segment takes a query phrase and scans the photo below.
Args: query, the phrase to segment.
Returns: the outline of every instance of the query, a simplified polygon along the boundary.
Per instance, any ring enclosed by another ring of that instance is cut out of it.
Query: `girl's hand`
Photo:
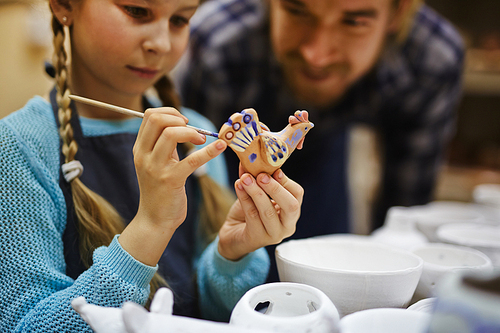
[[[279,169],[271,177],[264,173],[259,174],[256,179],[251,175],[245,172],[235,183],[235,188],[238,199],[233,205],[228,214],[226,221],[219,232],[219,240],[218,249],[220,254],[227,259],[236,260],[257,249],[268,245],[280,243],[283,239],[292,235],[295,231],[296,224],[298,220],[304,192],[301,186],[290,179]]]
[[[140,200],[137,214],[120,236],[120,244],[132,255],[137,259],[145,263],[155,265],[159,259],[175,230],[180,226],[187,216],[187,199],[185,191],[185,184],[187,177],[199,167],[223,152],[226,147],[225,141],[218,140],[180,160],[176,148],[178,143],[190,142],[194,144],[203,144],[206,140],[205,136],[186,126],[188,119],[175,109],[165,107],[146,110],[133,150],[136,169],[140,191]]]

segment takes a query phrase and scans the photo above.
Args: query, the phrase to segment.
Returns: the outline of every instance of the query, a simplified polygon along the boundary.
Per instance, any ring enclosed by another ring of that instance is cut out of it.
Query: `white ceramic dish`
[[[423,271],[416,289],[413,299],[415,301],[434,296],[434,292],[435,286],[445,275],[455,273],[461,271],[481,271],[490,272],[493,268],[491,260],[483,253],[475,249],[467,247],[449,244],[435,243],[428,243],[416,247],[412,249],[413,253],[422,258],[424,262]]]
[[[429,325],[430,317],[428,313],[416,311],[408,311],[404,309],[386,308],[372,309],[357,312],[343,317],[340,322],[340,332],[345,333],[422,333],[426,332]]]
[[[437,232],[438,238],[443,242],[470,247],[480,251],[487,255],[491,260],[494,267],[500,268],[500,226],[468,224],[455,224],[445,225],[439,228]]]
[[[339,316],[337,309],[325,294],[316,288],[304,284],[290,283],[270,283],[255,287],[247,292],[237,303],[231,314],[230,324],[249,329],[257,329],[270,330],[275,332],[304,333],[310,332],[323,333],[336,332],[338,328]],[[255,309],[260,304],[266,304],[266,308],[261,312]]]
[[[332,301],[338,310],[341,317],[356,311],[373,308],[388,307],[406,307],[410,301],[419,280],[423,266],[423,260],[410,252],[371,241],[339,239],[304,239],[285,242],[276,247],[276,258],[279,276],[281,281],[307,284],[322,290]]]

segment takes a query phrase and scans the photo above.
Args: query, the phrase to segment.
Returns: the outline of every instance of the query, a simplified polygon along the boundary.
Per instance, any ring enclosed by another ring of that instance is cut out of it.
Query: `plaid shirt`
[[[461,96],[461,81],[464,52],[461,37],[449,23],[424,4],[418,12],[408,39],[399,47],[388,47],[373,70],[350,88],[341,101],[327,110],[320,111],[296,101],[283,83],[280,69],[271,51],[266,9],[261,0],[209,0],[200,7],[191,22],[191,46],[172,75],[185,104],[203,114],[217,124],[222,124],[233,113],[249,107],[255,108],[259,113],[260,120],[273,130],[279,130],[287,124],[287,116],[299,109],[307,109],[315,127],[307,136],[303,150],[293,154],[283,168],[286,174],[303,186],[305,190],[301,221],[297,226],[296,238],[309,237],[317,234],[349,231],[348,187],[346,183],[346,155],[348,142],[346,133],[352,124],[361,123],[371,125],[380,135],[383,161],[382,182],[372,228],[380,226],[389,207],[397,205],[407,206],[426,203],[431,199],[439,168],[443,161],[446,146],[454,134],[456,108]],[[237,177],[237,161],[230,150],[227,156],[232,179]]]

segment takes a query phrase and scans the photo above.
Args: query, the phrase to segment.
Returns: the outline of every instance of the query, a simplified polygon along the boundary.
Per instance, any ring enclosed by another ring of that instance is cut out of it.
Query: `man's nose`
[[[162,21],[155,22],[150,26],[148,28],[147,37],[143,44],[143,47],[145,51],[157,54],[168,53],[171,49],[171,39],[169,25],[169,20],[160,20]]]
[[[311,65],[315,67],[321,67],[326,66],[334,62],[339,60],[341,43],[341,33],[338,28],[335,27],[318,25],[308,33],[301,45],[300,50],[303,58]]]

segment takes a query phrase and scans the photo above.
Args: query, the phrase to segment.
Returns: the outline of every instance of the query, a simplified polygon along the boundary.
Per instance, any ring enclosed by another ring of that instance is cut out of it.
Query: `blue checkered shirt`
[[[382,182],[374,216],[373,228],[380,226],[389,207],[397,205],[407,206],[426,203],[431,200],[439,169],[444,159],[446,148],[455,131],[456,109],[461,96],[461,81],[464,52],[461,38],[452,25],[427,6],[422,6],[415,18],[409,37],[402,45],[389,47],[371,72],[354,84],[338,103],[327,110],[317,110],[295,100],[284,84],[280,69],[271,51],[266,9],[261,0],[210,0],[203,4],[192,19],[190,47],[173,74],[184,104],[209,117],[216,125],[221,124],[233,113],[249,107],[257,109],[261,121],[273,130],[280,130],[287,124],[287,117],[296,110],[306,109],[316,126],[307,136],[303,150],[295,153],[283,167],[285,173],[304,187],[305,194],[301,220],[297,226],[296,238],[313,236],[317,234],[349,231],[349,207],[346,180],[347,131],[352,124],[363,123],[373,127],[380,134],[382,151]],[[228,160],[232,179],[237,177],[237,161],[228,150]]]

